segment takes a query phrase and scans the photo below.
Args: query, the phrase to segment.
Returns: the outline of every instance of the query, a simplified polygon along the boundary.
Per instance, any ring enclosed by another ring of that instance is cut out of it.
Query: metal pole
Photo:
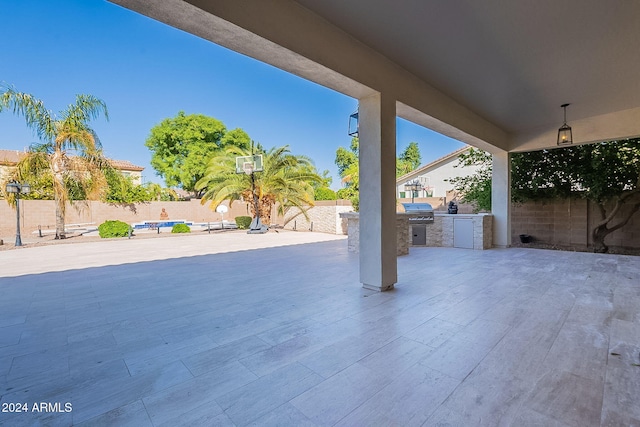
[[[19,190],[16,194],[16,211],[17,219],[16,230],[16,234],[15,247],[22,246],[22,245],[20,229],[20,203]]]
[[[208,234],[210,234],[211,230],[210,226],[210,222],[207,223],[208,230]]]
[[[254,209],[256,217],[256,224],[259,224],[260,222],[259,203],[259,199],[255,192],[255,179],[253,171],[251,174],[252,191],[254,203]]]

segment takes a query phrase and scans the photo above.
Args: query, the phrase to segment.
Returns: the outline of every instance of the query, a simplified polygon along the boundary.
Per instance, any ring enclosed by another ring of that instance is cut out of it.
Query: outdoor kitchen
[[[492,248],[492,234],[493,216],[487,213],[473,214],[466,214],[448,213],[444,211],[434,211],[429,203],[402,203],[404,212],[400,211],[396,214],[397,256],[408,255],[410,246],[419,247],[451,247],[484,250]],[[359,252],[359,236],[362,231],[360,229],[358,212],[340,213],[340,217],[347,220],[348,250],[352,252]],[[447,212],[453,212],[450,208]]]

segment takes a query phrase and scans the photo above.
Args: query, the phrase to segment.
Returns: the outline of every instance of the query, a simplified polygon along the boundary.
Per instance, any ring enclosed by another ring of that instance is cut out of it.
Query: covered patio
[[[493,243],[497,248],[511,246],[510,153],[557,148],[563,116],[562,106],[569,105],[565,122],[573,129],[571,144],[582,144],[640,136],[640,81],[636,72],[640,59],[640,31],[636,21],[640,13],[640,2],[585,0],[518,2],[460,0],[454,1],[320,0],[243,0],[166,0],[158,3],[141,0],[109,0],[141,14],[357,99],[358,107],[360,225],[365,229],[360,242],[360,281],[365,288],[386,291],[398,281],[394,232],[390,226],[396,214],[395,186],[396,118],[400,117],[493,154],[492,187]]]
[[[640,380],[640,264],[637,257],[510,248],[481,251],[446,248],[412,248],[409,255],[398,258],[399,278],[396,288],[383,294],[358,287],[359,257],[348,252],[345,239],[286,246],[182,257],[163,254],[160,259],[67,270],[64,264],[55,272],[4,274],[0,282],[0,389],[2,404],[29,403],[29,413],[0,413],[0,425],[260,426],[311,425],[540,426],[615,426],[640,424]],[[124,258],[141,252],[143,241],[95,242],[102,250],[75,244],[1,252],[25,257],[24,262],[38,249],[38,257],[77,253],[118,253]],[[211,239],[179,236],[171,246],[195,250],[211,245]],[[31,405],[41,402],[60,402],[61,412],[32,412]],[[64,412],[66,402],[73,410]]]

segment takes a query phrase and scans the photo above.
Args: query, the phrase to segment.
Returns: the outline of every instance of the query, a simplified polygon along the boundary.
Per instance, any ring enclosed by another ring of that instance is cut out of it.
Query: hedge
[[[186,224],[182,223],[176,223],[178,224],[174,224],[172,228],[171,233],[190,233],[191,231],[190,227]]]
[[[235,222],[237,226],[238,229],[248,229],[252,221],[252,217],[248,216],[237,216],[239,217],[235,217]]]
[[[127,223],[121,221],[115,220],[109,220],[99,225],[98,229],[100,237],[104,238],[125,237],[129,235],[131,228]]]

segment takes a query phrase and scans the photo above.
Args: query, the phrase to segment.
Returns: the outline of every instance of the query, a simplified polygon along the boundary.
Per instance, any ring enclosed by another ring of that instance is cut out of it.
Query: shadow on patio
[[[43,425],[345,425],[511,425],[578,426],[640,424],[640,366],[640,259],[635,257],[520,249],[478,251],[442,248],[412,248],[410,255],[399,258],[399,284],[392,292],[376,293],[362,289],[358,282],[358,256],[347,252],[345,240],[164,260],[0,279],[0,389],[2,403],[28,403],[29,413],[0,413],[0,425],[29,425],[39,420]],[[32,413],[32,404],[41,402],[59,403],[60,412]],[[64,413],[66,402],[73,408]]]

